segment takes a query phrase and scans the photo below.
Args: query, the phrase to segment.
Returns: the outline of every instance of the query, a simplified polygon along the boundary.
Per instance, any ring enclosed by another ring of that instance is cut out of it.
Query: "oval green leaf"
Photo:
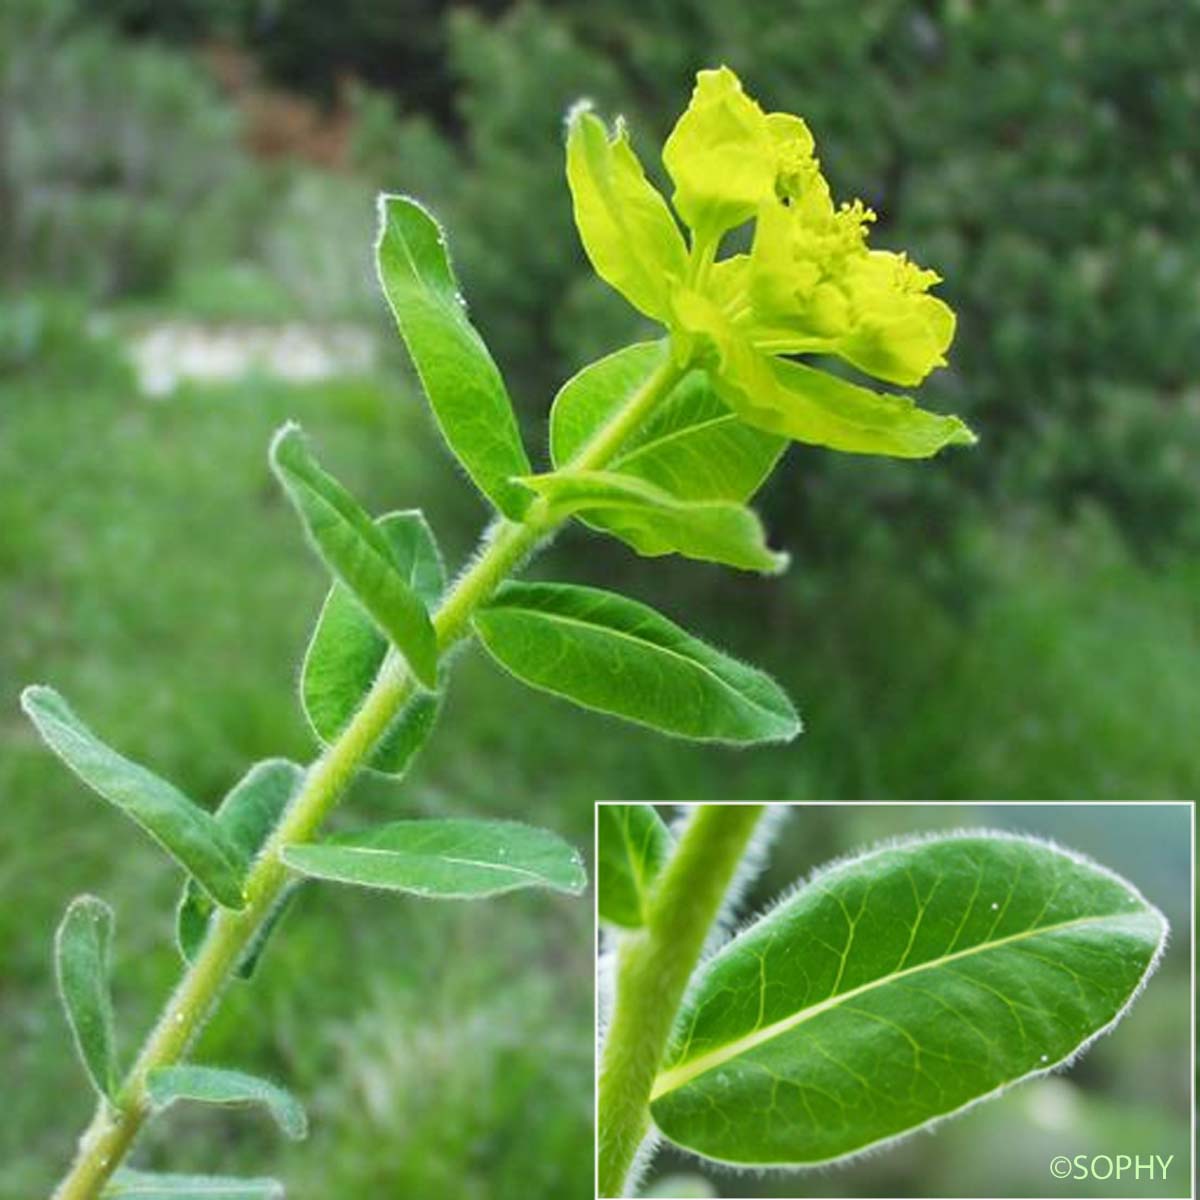
[[[301,683],[301,703],[311,728],[324,745],[332,744],[353,716],[375,680],[388,652],[388,642],[343,585],[335,582],[327,596],[304,659]],[[445,588],[444,566],[434,538],[421,513],[414,510],[387,514],[376,521],[390,545],[395,565],[427,608],[431,611]],[[440,710],[441,693],[419,693],[410,700],[385,731],[367,764],[371,769],[394,776],[401,776],[432,730]]]
[[[488,605],[476,612],[474,623],[481,642],[500,665],[527,684],[597,710],[682,737],[743,744],[788,741],[800,732],[801,724],[787,695],[765,674],[711,648],[644,604],[602,590],[575,585],[545,584],[507,584]]]
[[[529,463],[503,379],[483,341],[471,323],[450,262],[442,229],[424,208],[411,198],[387,194],[379,196],[379,229],[376,251],[379,279],[444,438],[479,489],[506,515],[518,519],[529,501],[527,494],[509,480],[529,472]]]
[[[285,760],[275,759],[256,763],[224,798],[214,815],[217,822],[229,835],[249,861],[256,856],[304,779],[303,769]],[[190,878],[184,885],[176,915],[177,943],[186,961],[193,960],[206,934],[216,908]],[[277,924],[292,894],[290,889],[279,900],[238,966],[237,973],[243,979],[252,975],[270,934]]]
[[[121,1168],[100,1193],[104,1200],[283,1200],[285,1194],[284,1185],[273,1179],[146,1172]]]
[[[685,502],[642,480],[613,471],[572,471],[568,469],[544,475],[523,477],[520,482],[547,501],[554,518],[573,514],[600,519],[604,527],[646,557],[674,553],[697,560],[713,562],[741,569],[777,574],[786,568],[789,556],[771,551],[766,544],[765,533],[757,514],[742,505],[719,501]]]
[[[787,445],[786,439],[746,424],[718,397],[706,372],[693,371],[682,380],[609,465],[609,469],[641,480],[686,501],[724,501],[742,504],[751,498],[770,474]],[[668,351],[665,341],[631,345],[584,368],[562,387],[553,404],[550,426],[552,459],[556,467],[565,467],[654,371]],[[603,528],[602,519],[587,520]]]
[[[424,603],[394,563],[391,542],[347,491],[317,464],[308,449],[299,426],[287,424],[279,431],[272,443],[270,454],[272,466],[300,515],[313,544],[338,581],[346,587],[408,663],[416,679],[430,691],[437,687],[437,638]]]
[[[160,1111],[179,1101],[191,1101],[219,1105],[259,1105],[267,1109],[285,1135],[294,1140],[303,1139],[307,1133],[307,1120],[303,1107],[286,1089],[263,1079],[239,1071],[189,1064],[154,1068],[146,1076],[146,1094],[154,1110]]]
[[[55,964],[58,990],[79,1056],[92,1082],[100,1095],[111,1100],[115,1095],[118,1078],[112,1001],[109,989],[109,954],[113,924],[113,911],[105,902],[93,896],[82,895],[71,902],[57,930],[55,941]]]
[[[670,832],[652,805],[600,804],[597,808],[597,882],[598,912],[601,919],[624,928],[641,928],[645,923],[647,904],[654,881],[671,852],[674,841]]]
[[[677,1023],[675,1041],[652,1090],[652,1118],[666,1138],[705,1157],[740,1164],[795,1165],[830,1162],[910,1133],[1019,1082],[1062,1066],[1118,1021],[1156,965],[1167,935],[1166,921],[1133,886],[1097,865],[1047,843],[1008,835],[970,833],[888,846],[829,868],[760,919],[701,967]]]
[[[321,842],[286,846],[281,854],[284,862],[303,874],[332,881],[406,892],[428,898],[457,899],[481,898],[527,887],[544,887],[574,895],[586,887],[586,876],[578,853],[565,841],[549,831],[507,821],[448,819],[399,822],[333,837]]]
[[[248,860],[208,811],[200,808],[169,783],[107,747],[79,719],[57,692],[46,686],[30,686],[22,694],[21,703],[50,749],[85,783],[132,818],[167,850],[217,903],[237,910],[244,906],[241,884]]]

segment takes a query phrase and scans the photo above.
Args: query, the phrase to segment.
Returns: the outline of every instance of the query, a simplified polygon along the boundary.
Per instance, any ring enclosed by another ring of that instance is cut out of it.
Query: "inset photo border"
[[[596,1196],[606,1198],[936,1198],[940,1200],[1195,1197],[1195,811],[1192,802],[1078,802],[1068,803],[706,803],[684,806],[601,803],[596,806]]]

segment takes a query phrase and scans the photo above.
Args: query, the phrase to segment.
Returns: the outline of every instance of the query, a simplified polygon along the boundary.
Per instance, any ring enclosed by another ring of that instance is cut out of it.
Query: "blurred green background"
[[[88,888],[117,904],[116,988],[125,1047],[133,1046],[175,975],[169,912],[179,880],[159,855],[38,748],[15,703],[22,683],[53,681],[106,738],[212,804],[254,758],[313,753],[293,697],[297,661],[325,584],[265,466],[268,434],[287,416],[302,420],[331,468],[377,509],[422,505],[453,561],[468,553],[485,512],[437,442],[372,278],[373,196],[382,188],[424,197],[445,221],[472,311],[506,374],[537,452],[552,390],[571,370],[646,330],[589,272],[572,230],[561,162],[561,114],[581,94],[627,116],[648,165],[702,65],[729,62],[767,106],[805,114],[838,195],[861,195],[882,214],[875,239],[940,269],[961,326],[951,365],[926,386],[927,404],[968,418],[982,445],[926,463],[885,462],[796,447],[762,501],[774,538],[795,560],[786,579],[766,581],[675,562],[648,563],[572,531],[535,569],[627,589],[776,674],[799,700],[808,731],[793,747],[737,754],[670,743],[523,691],[473,653],[463,656],[439,734],[402,788],[363,783],[338,820],[445,811],[519,815],[588,845],[595,798],[1192,798],[1200,789],[1194,718],[1200,698],[1200,424],[1200,161],[1195,152],[1200,8],[1164,0],[955,3],[617,0],[548,4],[230,0],[6,0],[0,15],[0,787],[0,1052],[11,1086],[0,1134],[0,1196],[23,1200],[45,1193],[91,1107],[52,995],[49,939],[68,896]],[[532,895],[481,906],[432,906],[327,888],[303,896],[255,985],[234,988],[199,1053],[286,1079],[313,1105],[314,1136],[285,1147],[253,1116],[180,1111],[146,1138],[142,1162],[179,1169],[278,1170],[298,1200],[343,1196],[590,1196],[591,965],[589,905]]]
[[[644,1184],[647,1195],[755,1197],[1063,1197],[1183,1197],[1192,1195],[1190,1062],[1192,966],[1191,806],[1187,804],[948,804],[818,805],[775,810],[764,872],[750,885],[733,914],[738,923],[761,911],[787,889],[833,859],[897,837],[969,828],[1005,830],[1045,837],[1088,856],[1123,875],[1166,915],[1171,927],[1169,946],[1155,975],[1119,1027],[1093,1045],[1069,1071],[1026,1083],[934,1129],[840,1168],[805,1172],[737,1173],[698,1167],[695,1159],[667,1149],[657,1156]],[[1052,1157],[1115,1155],[1174,1157],[1164,1176],[1100,1180],[1054,1179],[1049,1170]]]

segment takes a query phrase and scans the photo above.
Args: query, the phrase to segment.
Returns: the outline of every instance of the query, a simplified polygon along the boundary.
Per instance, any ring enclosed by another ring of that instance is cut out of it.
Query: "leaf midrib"
[[[389,221],[397,236],[397,241],[409,268],[411,277],[422,291],[431,297],[444,308],[449,309],[444,291],[426,278],[408,241],[406,234],[398,221],[392,216]],[[422,210],[422,216],[432,219]]]
[[[708,664],[661,643],[609,625],[579,617],[567,616],[551,610],[513,604],[498,603],[490,607],[490,612],[494,614],[507,610],[528,615],[541,616],[548,620],[576,626],[595,632],[605,633],[634,643],[644,649],[648,648],[693,667],[719,684],[722,689],[735,695],[742,701],[757,711],[778,719],[779,714],[735,688]]]
[[[1025,930],[999,939],[984,942],[877,978],[850,990],[830,997],[678,1066],[658,1073],[650,1097],[651,1102],[732,1059],[788,1032],[818,1015],[836,1007],[846,1001],[903,978],[1015,942],[1062,930],[1110,920],[1131,914],[1111,912]]]
[[[726,511],[741,512],[749,510],[737,502],[723,499],[689,500],[678,498],[659,486],[636,476],[623,479],[614,472],[587,472],[592,476],[605,476],[602,480],[584,478],[584,473],[562,476],[568,484],[573,484],[580,489],[573,495],[568,487],[562,490],[567,494],[562,504],[575,508],[640,508],[682,516],[692,516],[708,511]],[[553,488],[539,489],[540,493],[553,492]],[[589,493],[587,489],[589,485],[594,489]]]
[[[187,1183],[192,1195],[217,1196],[244,1196],[256,1194],[267,1200],[272,1200],[283,1193],[277,1191],[258,1189],[257,1193],[247,1192],[247,1183],[243,1181],[232,1181],[228,1183],[215,1183],[200,1180]],[[106,1193],[114,1198],[162,1195],[165,1184],[160,1181],[139,1182],[126,1184],[118,1181],[114,1189]]]
[[[441,854],[424,855],[408,851],[368,846],[327,844],[316,848],[358,855],[387,857],[424,865],[439,863],[450,863],[467,867],[491,870],[525,876],[532,879],[543,880],[546,876],[528,868],[506,863],[497,863]]]
[[[735,424],[739,420],[733,413],[724,413],[687,425],[683,425],[663,434],[653,436],[613,460],[612,467],[614,471],[621,469],[636,461],[640,456],[645,457],[673,442],[679,441],[725,424]]]

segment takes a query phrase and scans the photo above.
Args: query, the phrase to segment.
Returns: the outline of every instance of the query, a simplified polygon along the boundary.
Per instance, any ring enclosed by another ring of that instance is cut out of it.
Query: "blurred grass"
[[[0,1054],[16,1080],[0,1132],[1,1195],[24,1198],[45,1192],[90,1108],[53,995],[48,946],[68,896],[91,889],[117,905],[116,992],[125,1047],[135,1043],[175,975],[169,917],[178,880],[169,863],[39,749],[15,706],[21,684],[52,681],[107,739],[212,804],[254,758],[312,753],[293,697],[296,663],[325,584],[265,466],[266,440],[286,416],[302,421],[332,469],[377,510],[422,505],[454,561],[468,551],[484,512],[440,452],[408,380],[388,374],[298,388],[259,378],[219,387],[187,386],[162,402],[142,398],[114,346],[65,329],[0,374],[0,796]],[[740,754],[670,743],[525,691],[470,651],[463,656],[439,734],[404,786],[361,784],[338,820],[360,822],[402,812],[480,812],[521,816],[590,846],[592,801],[599,798],[1172,798],[1200,792],[1192,724],[1200,650],[1195,600],[1200,564],[1181,559],[1152,573],[1131,562],[1100,518],[1060,529],[1010,513],[967,536],[964,574],[940,589],[863,561],[811,580],[800,545],[787,581],[736,580],[686,564],[647,564],[569,532],[537,569],[630,589],[780,676],[798,697],[810,729],[793,747]],[[236,987],[199,1048],[205,1059],[264,1071],[292,1084],[313,1106],[314,1137],[298,1147],[283,1145],[254,1116],[180,1112],[145,1141],[143,1161],[177,1169],[278,1170],[298,1200],[353,1194],[512,1198],[590,1195],[591,967],[590,905],[538,895],[479,905],[424,905],[325,887],[303,896],[254,985]],[[805,452],[776,487],[802,488]]]

